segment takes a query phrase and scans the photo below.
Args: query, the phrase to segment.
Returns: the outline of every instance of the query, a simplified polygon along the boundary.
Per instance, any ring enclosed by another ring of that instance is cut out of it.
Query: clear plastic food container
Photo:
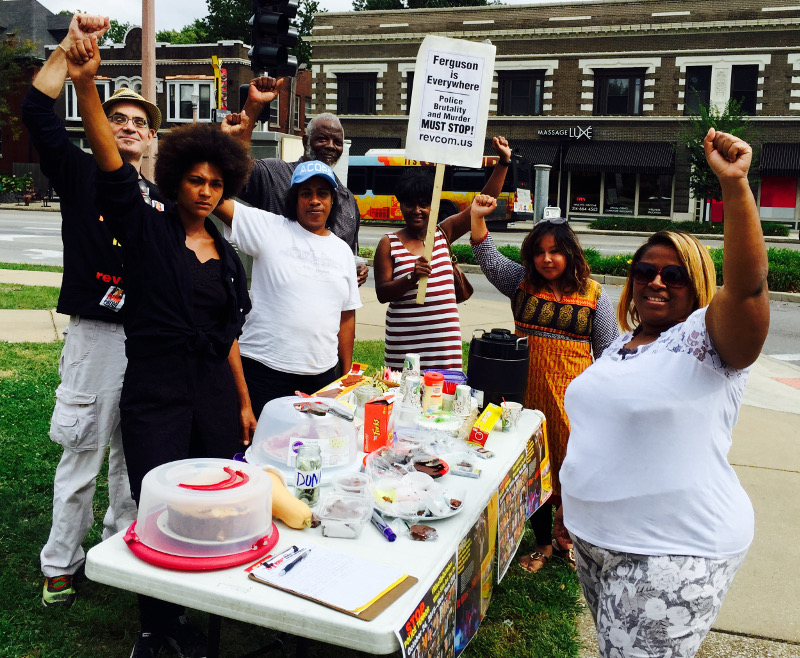
[[[327,495],[320,504],[316,514],[321,523],[322,536],[344,538],[357,538],[372,513],[372,501],[363,497],[336,492]]]
[[[357,456],[356,432],[352,421],[335,415],[339,409],[336,402],[327,398],[306,398],[291,396],[272,400],[266,404],[260,416],[252,444],[245,453],[246,462],[260,466],[272,466],[293,477],[297,449],[300,445],[316,444],[320,447],[323,471],[351,470]],[[306,407],[310,405],[314,412],[300,410],[295,405]],[[319,415],[319,410],[334,409]],[[316,408],[313,403],[320,403]]]
[[[157,551],[173,555],[192,557],[211,557],[231,555],[245,551],[272,532],[272,482],[266,474],[254,465],[222,459],[200,458],[172,462],[153,469],[143,479],[136,526],[136,533],[143,544]]]

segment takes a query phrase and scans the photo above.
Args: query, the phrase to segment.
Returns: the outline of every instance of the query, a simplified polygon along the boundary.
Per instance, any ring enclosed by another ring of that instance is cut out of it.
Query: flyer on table
[[[423,40],[416,63],[405,149],[405,154],[408,159],[477,168],[481,166],[485,139],[496,48],[490,44],[429,35]]]
[[[405,623],[396,633],[401,645],[403,658],[428,658],[453,656],[455,651],[455,614],[456,600],[457,558],[454,554],[439,575],[432,586],[425,594]]]
[[[497,527],[497,493],[495,492],[487,506],[469,532],[460,543],[458,553],[458,577],[456,611],[455,651],[458,656],[475,635],[486,612],[491,598]]]

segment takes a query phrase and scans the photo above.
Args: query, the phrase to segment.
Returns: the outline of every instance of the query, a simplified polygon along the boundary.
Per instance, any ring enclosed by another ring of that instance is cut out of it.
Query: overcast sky
[[[64,9],[72,11],[79,9],[84,12],[108,15],[122,23],[141,24],[141,3],[136,1],[122,0],[38,0],[54,14]],[[156,16],[156,29],[178,29],[207,14],[206,0],[155,0]],[[320,8],[333,12],[350,11],[352,7],[352,0],[320,0]],[[533,4],[540,0],[504,0],[505,4]]]

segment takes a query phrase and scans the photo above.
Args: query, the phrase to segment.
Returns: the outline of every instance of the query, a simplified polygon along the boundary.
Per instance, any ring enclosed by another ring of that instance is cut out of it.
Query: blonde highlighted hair
[[[650,248],[657,245],[672,247],[677,253],[679,261],[687,270],[695,297],[694,310],[708,305],[716,292],[716,273],[714,265],[705,247],[691,234],[675,231],[659,231],[650,237],[634,254],[632,264],[639,262]],[[620,326],[624,331],[630,331],[640,324],[640,318],[633,302],[633,283],[632,272],[629,271],[620,299],[617,311],[617,319]]]

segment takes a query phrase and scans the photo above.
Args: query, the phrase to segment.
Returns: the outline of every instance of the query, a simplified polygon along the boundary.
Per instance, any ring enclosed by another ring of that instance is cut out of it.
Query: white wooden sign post
[[[405,149],[406,159],[436,163],[432,203],[424,248],[425,259],[431,260],[442,189],[445,165],[452,165],[477,168],[481,167],[486,130],[496,47],[488,43],[481,43],[428,35],[421,45],[416,62]],[[423,304],[427,287],[427,276],[419,280],[416,304]]]

